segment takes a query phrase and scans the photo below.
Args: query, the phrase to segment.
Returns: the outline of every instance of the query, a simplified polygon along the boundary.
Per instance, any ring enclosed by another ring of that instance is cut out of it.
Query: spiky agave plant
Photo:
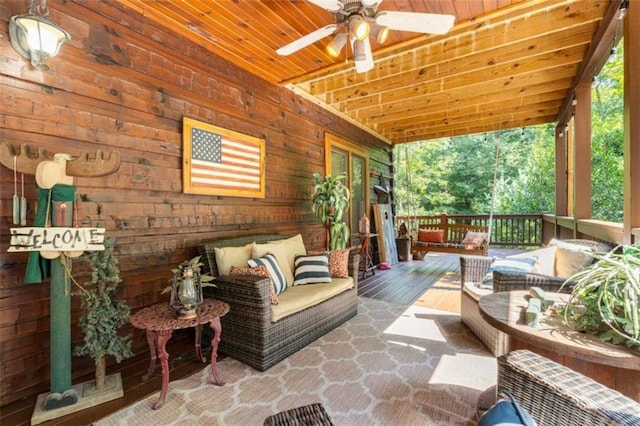
[[[597,262],[573,275],[563,285],[574,284],[568,303],[561,308],[565,321],[571,328],[597,335],[601,340],[616,344],[624,344],[630,347],[640,348],[640,245],[623,247],[621,252],[612,251],[604,255],[591,254],[596,258]]]

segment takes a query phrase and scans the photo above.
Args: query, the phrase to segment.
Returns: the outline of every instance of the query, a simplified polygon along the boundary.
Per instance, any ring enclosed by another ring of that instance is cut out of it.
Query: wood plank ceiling
[[[610,5],[606,0],[383,0],[377,11],[389,10],[453,14],[457,18],[452,31],[440,36],[394,31],[382,47],[372,40],[375,67],[367,73],[357,74],[349,55],[334,59],[324,51],[332,37],[325,38],[289,56],[278,56],[274,50],[316,29],[335,22],[330,12],[302,0],[191,1],[171,0],[118,0],[125,6],[204,46],[225,59],[275,84],[284,85],[348,119],[393,144],[514,128],[555,121],[570,98],[578,73]]]

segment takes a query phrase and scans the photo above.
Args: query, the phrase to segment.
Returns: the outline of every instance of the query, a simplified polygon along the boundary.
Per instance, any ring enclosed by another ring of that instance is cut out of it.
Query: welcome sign
[[[105,228],[82,228],[50,227],[46,228],[40,227],[24,227],[22,228],[10,228],[11,233],[10,246],[7,251],[12,252],[51,251],[100,251],[104,250],[104,238]]]

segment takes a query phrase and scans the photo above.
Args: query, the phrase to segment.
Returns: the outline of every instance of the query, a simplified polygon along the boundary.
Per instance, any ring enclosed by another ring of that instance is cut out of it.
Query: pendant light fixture
[[[347,33],[340,33],[327,45],[326,49],[328,54],[333,57],[338,57],[345,45],[347,40]]]
[[[43,0],[36,6],[36,0],[30,0],[28,14],[12,16],[9,23],[9,30],[11,45],[20,55],[26,59],[30,60],[33,66],[37,67],[50,57],[57,55],[62,44],[71,39],[70,34],[48,19],[49,11],[46,5],[46,0]]]
[[[369,23],[359,15],[355,15],[350,17],[349,16],[348,28],[350,33],[358,40],[362,40],[366,39],[369,35],[371,29]]]

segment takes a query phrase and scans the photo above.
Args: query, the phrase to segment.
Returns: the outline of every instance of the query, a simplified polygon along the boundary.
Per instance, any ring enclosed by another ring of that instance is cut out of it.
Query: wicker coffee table
[[[640,402],[640,352],[621,346],[602,342],[595,336],[571,330],[564,324],[563,319],[549,311],[541,315],[539,327],[531,327],[522,322],[520,318],[522,308],[527,306],[528,291],[496,292],[482,297],[479,301],[480,314],[487,323],[510,336],[510,344],[509,351],[520,349],[528,349],[564,365],[630,397]],[[569,294],[547,293],[556,303],[563,304],[567,302]]]
[[[225,384],[218,374],[216,365],[218,344],[220,340],[221,330],[220,317],[225,315],[229,309],[229,305],[221,301],[209,299],[205,301],[197,310],[196,318],[181,319],[176,317],[176,313],[169,307],[168,303],[160,303],[144,308],[132,315],[130,322],[134,327],[145,330],[150,352],[150,364],[146,374],[142,377],[142,381],[148,381],[152,376],[156,363],[156,358],[159,358],[162,370],[161,392],[158,401],[153,405],[153,409],[159,409],[164,403],[167,393],[169,378],[168,354],[165,346],[172,336],[174,330],[195,327],[195,346],[197,358],[204,363],[208,360],[202,355],[201,344],[201,329],[203,324],[209,323],[213,331],[211,346],[211,370],[214,383],[221,386]]]

